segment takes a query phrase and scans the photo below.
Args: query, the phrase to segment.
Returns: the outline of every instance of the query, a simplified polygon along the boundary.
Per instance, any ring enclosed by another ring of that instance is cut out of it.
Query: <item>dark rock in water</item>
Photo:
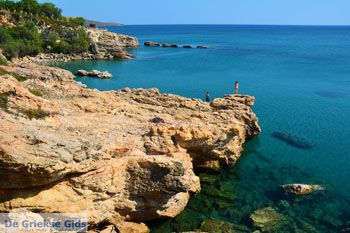
[[[338,232],[345,233],[350,233],[350,221],[346,221],[348,222],[344,222],[346,223],[344,224],[340,227],[340,231]]]
[[[209,47],[205,46],[197,46],[197,48],[202,49],[207,49]]]
[[[257,210],[253,213],[250,215],[250,219],[255,229],[262,230],[260,231],[267,232],[276,232],[275,230],[279,228],[281,220],[283,219],[283,216],[275,211],[273,208],[269,207],[266,208]]]
[[[279,140],[283,141],[288,144],[294,147],[301,149],[308,149],[312,148],[312,144],[311,144],[305,140],[292,135],[284,132],[273,132],[271,136]]]
[[[315,93],[320,96],[334,99],[335,98],[342,98],[346,96],[346,94],[342,92],[330,91],[316,91]]]
[[[190,45],[184,45],[183,48],[192,48],[192,46]]]
[[[305,195],[317,192],[318,191],[322,191],[325,189],[321,186],[312,184],[311,185],[307,184],[288,184],[280,186],[286,191],[286,192],[297,195]]]
[[[171,44],[165,43],[164,44],[163,42],[162,47],[171,47]]]
[[[235,233],[234,229],[232,224],[224,221],[211,219],[208,219],[203,222],[201,226],[201,230],[204,232],[227,233]]]
[[[180,47],[176,44],[171,44],[171,47],[176,48]]]
[[[160,43],[149,41],[148,41],[144,43],[145,46],[154,47],[159,47],[160,45]]]

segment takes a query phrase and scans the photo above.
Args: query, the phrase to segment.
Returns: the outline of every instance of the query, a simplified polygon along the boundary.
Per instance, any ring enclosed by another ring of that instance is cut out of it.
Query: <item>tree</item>
[[[62,17],[62,10],[56,7],[54,4],[50,3],[42,3],[40,9],[41,7],[40,13],[41,15],[46,16],[50,18],[52,18],[57,19]]]
[[[23,11],[32,14],[36,15],[37,14],[40,12],[40,4],[35,0],[22,0],[18,2],[19,8]]]
[[[10,0],[0,0],[0,9],[10,10],[11,11],[15,11],[17,7],[17,3]]]

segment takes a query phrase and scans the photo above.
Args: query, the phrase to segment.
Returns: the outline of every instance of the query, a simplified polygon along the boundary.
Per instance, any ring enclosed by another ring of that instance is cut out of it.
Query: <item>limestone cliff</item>
[[[234,164],[240,156],[243,144],[247,138],[257,135],[260,131],[257,119],[251,108],[254,102],[254,97],[242,95],[228,95],[209,104],[197,99],[191,99],[169,94],[160,94],[157,89],[127,89],[104,92],[89,89],[73,80],[74,76],[69,72],[61,69],[36,65],[32,63],[13,63],[7,66],[1,66],[0,87],[0,176],[0,211],[8,211],[23,207],[35,212],[74,212],[87,211],[92,226],[104,221],[123,227],[127,222],[140,222],[160,218],[176,216],[184,209],[191,195],[200,191],[199,179],[193,172],[193,168],[206,168],[215,169],[219,167]]]

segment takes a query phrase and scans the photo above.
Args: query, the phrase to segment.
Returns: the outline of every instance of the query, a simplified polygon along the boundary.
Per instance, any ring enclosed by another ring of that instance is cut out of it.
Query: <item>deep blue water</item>
[[[104,80],[84,78],[77,79],[92,88],[103,90],[112,90],[126,87],[159,88],[162,93],[173,93],[189,97],[203,98],[205,92],[209,91],[212,97],[221,97],[225,94],[232,93],[234,82],[239,80],[241,93],[252,95],[256,97],[255,111],[258,116],[263,133],[246,144],[246,151],[239,163],[232,167],[213,175],[216,181],[209,184],[203,184],[203,193],[193,198],[185,212],[174,220],[154,224],[154,232],[188,231],[200,227],[200,223],[207,218],[221,219],[235,224],[246,225],[251,229],[248,219],[249,214],[260,208],[271,206],[284,215],[288,224],[276,232],[338,232],[350,218],[350,27],[272,26],[189,25],[167,25],[162,26],[128,26],[108,28],[112,31],[137,36],[140,42],[140,48],[129,51],[136,55],[136,59],[125,61],[87,61],[71,62],[59,65],[74,72],[79,69],[92,69],[107,70],[114,74],[114,79]],[[321,195],[295,199],[289,199],[279,194],[278,187],[281,183],[315,183],[325,186],[327,191]],[[282,131],[303,139],[312,145],[312,149],[299,149],[270,136],[274,131]],[[205,45],[210,49],[157,48],[144,47],[143,42],[148,40],[180,44]],[[208,194],[208,190],[217,189],[222,191],[223,186],[235,200],[225,201],[232,205],[219,205],[220,198]],[[287,203],[289,207],[280,203]]]

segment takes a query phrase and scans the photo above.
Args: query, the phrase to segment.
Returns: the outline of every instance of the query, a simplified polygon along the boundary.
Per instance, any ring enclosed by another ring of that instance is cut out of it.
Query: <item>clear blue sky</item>
[[[71,16],[81,16],[88,19],[119,22],[125,24],[276,24],[299,25],[350,25],[350,0],[172,0],[126,0],[122,1],[116,0],[46,0],[47,2],[53,2],[63,10],[64,15]],[[44,3],[45,0],[39,0]]]

